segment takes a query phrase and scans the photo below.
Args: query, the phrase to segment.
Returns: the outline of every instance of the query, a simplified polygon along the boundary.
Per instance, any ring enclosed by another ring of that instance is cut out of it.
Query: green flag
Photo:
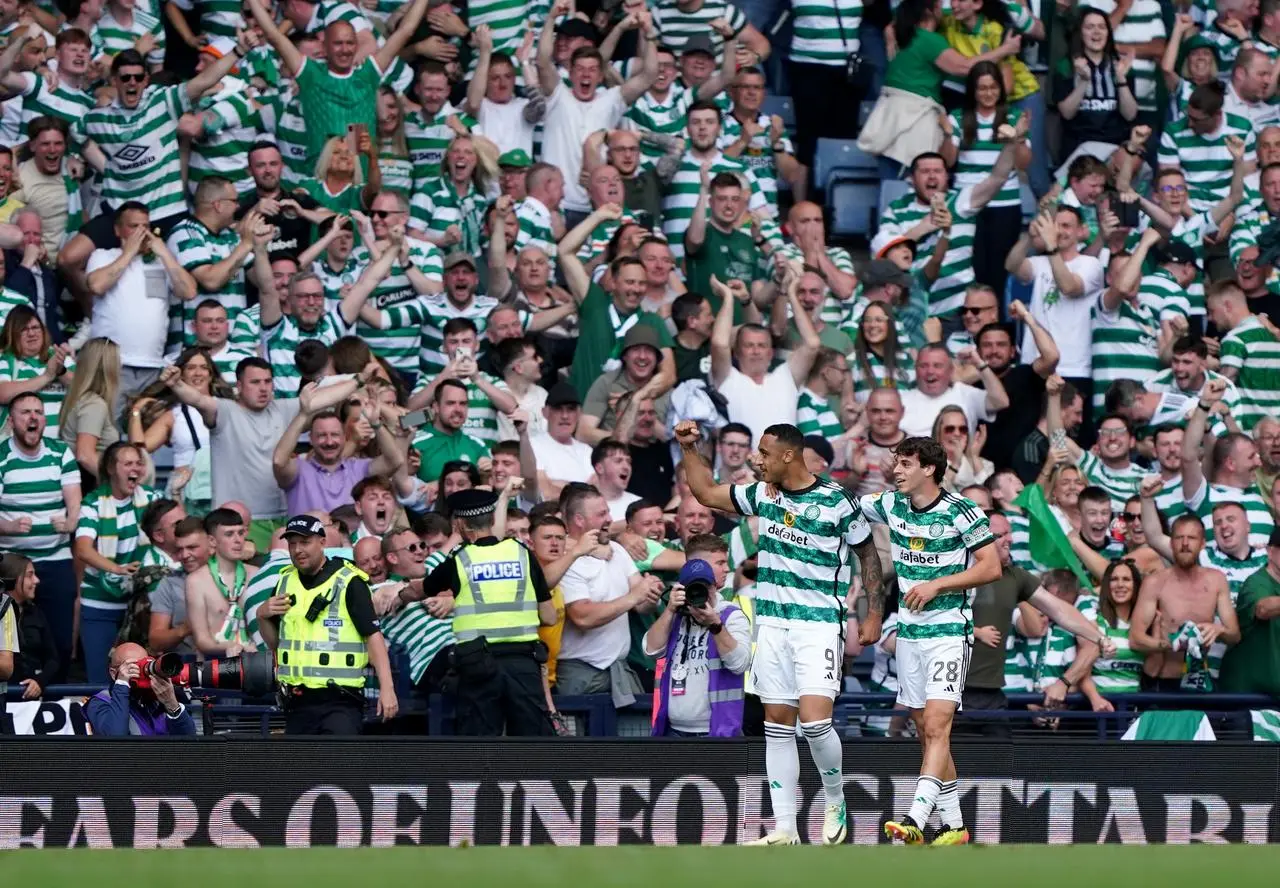
[[[1038,484],[1032,484],[1025,487],[1013,503],[1022,508],[1029,521],[1029,547],[1032,558],[1039,564],[1047,568],[1066,568],[1071,570],[1084,586],[1091,587],[1095,584],[1074,551]]]

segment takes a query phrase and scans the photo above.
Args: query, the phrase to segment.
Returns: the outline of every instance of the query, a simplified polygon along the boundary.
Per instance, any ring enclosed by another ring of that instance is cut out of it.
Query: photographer
[[[686,550],[688,559],[671,591],[667,608],[644,635],[644,652],[651,656],[663,656],[658,668],[652,736],[742,736],[744,675],[750,663],[751,626],[739,607],[719,601],[718,593],[728,572],[728,545],[718,536],[702,533],[689,539]]]
[[[142,663],[150,658],[144,648],[134,643],[123,643],[112,651],[109,672],[112,683],[109,689],[101,691],[90,698],[85,708],[85,713],[95,736],[192,736],[198,734],[195,723],[185,706],[178,701],[172,681],[158,675],[142,676]]]

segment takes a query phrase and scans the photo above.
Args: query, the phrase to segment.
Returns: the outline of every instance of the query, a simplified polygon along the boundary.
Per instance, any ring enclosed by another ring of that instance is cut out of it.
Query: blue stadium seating
[[[877,206],[879,187],[878,182],[847,178],[842,171],[836,171],[827,188],[827,202],[830,220],[829,233],[837,237],[863,236],[869,238],[876,228]]]
[[[1025,182],[1020,182],[1020,194],[1022,214],[1024,223],[1028,223],[1035,217],[1038,207],[1038,203],[1029,185]]]
[[[879,181],[879,175],[877,158],[864,152],[858,148],[854,140],[818,139],[815,149],[813,171],[814,183],[817,188],[825,191],[834,174],[838,171],[846,177],[862,181]]]
[[[912,190],[910,183],[899,179],[884,179],[880,181],[879,200],[879,214],[883,215],[888,205],[893,201]]]
[[[793,100],[789,96],[767,95],[764,99],[761,109],[763,113],[771,115],[778,115],[789,133],[794,134],[796,130],[796,118]]]

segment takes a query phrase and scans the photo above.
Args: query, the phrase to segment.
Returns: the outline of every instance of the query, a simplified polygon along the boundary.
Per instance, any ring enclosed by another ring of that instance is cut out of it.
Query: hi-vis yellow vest
[[[537,641],[539,621],[536,597],[530,581],[530,564],[528,550],[514,539],[506,539],[492,546],[467,545],[456,554],[455,561],[459,579],[459,593],[455,603],[453,627],[456,640],[461,643],[483,636],[491,643]]]
[[[368,661],[367,646],[352,621],[346,607],[345,594],[348,583],[356,577],[367,581],[367,575],[346,562],[327,581],[311,590],[304,587],[294,566],[290,565],[282,569],[277,591],[293,597],[293,604],[281,619],[277,657],[277,676],[280,684],[313,688],[324,688],[333,685],[362,688],[365,683],[364,671]],[[314,623],[307,621],[306,614],[317,597],[328,598],[331,603]]]

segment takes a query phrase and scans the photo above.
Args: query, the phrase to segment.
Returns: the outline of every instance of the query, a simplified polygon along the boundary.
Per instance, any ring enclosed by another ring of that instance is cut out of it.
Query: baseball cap
[[[448,270],[460,264],[469,264],[474,271],[477,267],[474,257],[465,251],[458,250],[454,250],[447,255],[443,262],[443,269]]]
[[[872,288],[893,284],[908,290],[912,285],[912,277],[891,261],[886,259],[874,259],[863,266],[858,276],[865,289]]]
[[[573,385],[565,381],[559,381],[553,385],[547,396],[546,407],[557,407],[569,405],[581,406],[581,400]]]
[[[525,168],[531,166],[532,162],[528,154],[522,149],[517,148],[506,152],[500,155],[498,162],[499,166],[503,168]]]
[[[295,516],[289,519],[286,525],[284,534],[286,538],[292,535],[297,536],[309,536],[326,537],[325,526],[321,520],[313,516],[304,514]]]
[[[712,587],[716,586],[714,571],[708,562],[702,559],[692,559],[685,562],[678,575],[678,582],[684,586],[697,582],[705,583]]]
[[[708,35],[704,33],[695,33],[688,38],[681,50],[681,55],[686,55],[699,52],[714,57],[716,54],[714,45]]]
[[[1186,264],[1198,264],[1198,257],[1194,249],[1183,241],[1174,240],[1163,243],[1159,246],[1157,254],[1157,263],[1171,262]]]
[[[890,249],[898,245],[905,244],[911,248],[913,257],[917,250],[917,242],[904,235],[895,235],[888,232],[879,232],[872,240],[870,246],[871,255],[875,259],[883,259]]]
[[[812,450],[829,465],[834,462],[835,455],[833,447],[827,439],[820,435],[812,434],[804,436],[803,441],[803,446],[808,449]]]

